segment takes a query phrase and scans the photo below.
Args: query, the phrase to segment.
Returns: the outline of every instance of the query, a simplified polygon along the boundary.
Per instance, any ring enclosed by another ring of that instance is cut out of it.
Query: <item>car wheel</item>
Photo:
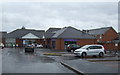
[[[71,50],[71,52],[74,52],[74,50]]]
[[[99,55],[99,57],[103,57],[104,56],[103,52],[100,52]]]
[[[81,57],[85,57],[87,55],[84,51],[81,56]]]
[[[71,50],[66,50],[69,52],[71,52]]]

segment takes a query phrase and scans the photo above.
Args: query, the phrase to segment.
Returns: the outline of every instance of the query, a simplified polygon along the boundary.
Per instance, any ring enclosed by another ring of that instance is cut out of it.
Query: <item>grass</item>
[[[43,53],[43,55],[47,55],[56,56],[61,56],[61,54],[57,53]]]

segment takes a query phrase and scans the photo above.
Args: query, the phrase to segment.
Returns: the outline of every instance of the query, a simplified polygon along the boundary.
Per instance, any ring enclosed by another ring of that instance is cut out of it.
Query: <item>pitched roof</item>
[[[29,33],[31,33],[35,35],[40,38],[42,38],[43,35],[45,31],[43,30],[37,30],[29,29],[25,29],[21,28],[23,29],[17,29],[9,33],[8,34],[6,37],[7,38],[22,38],[22,36],[24,36]]]
[[[56,33],[45,32],[44,34],[45,38],[50,38]]]
[[[4,38],[7,34],[7,32],[0,32],[0,38]]]
[[[61,29],[62,28],[50,28],[45,32],[49,33],[47,32],[53,32]]]
[[[101,28],[95,29],[87,30],[87,33],[93,35],[99,35],[103,34],[111,28],[113,27],[103,27]]]
[[[88,34],[74,28],[69,26],[69,27],[62,28],[61,30],[56,31],[56,33],[51,37],[54,38],[61,38],[70,39],[68,38],[73,39],[97,39],[93,36]]]

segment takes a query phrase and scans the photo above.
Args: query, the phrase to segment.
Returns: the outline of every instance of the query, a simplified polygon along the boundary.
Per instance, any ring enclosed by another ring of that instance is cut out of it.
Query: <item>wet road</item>
[[[2,73],[74,73],[74,72],[65,67],[59,63],[57,62],[53,59],[49,57],[42,55],[41,51],[37,50],[35,50],[35,53],[26,53],[25,54],[24,49],[16,48],[17,49],[13,48],[4,48],[2,51]]]

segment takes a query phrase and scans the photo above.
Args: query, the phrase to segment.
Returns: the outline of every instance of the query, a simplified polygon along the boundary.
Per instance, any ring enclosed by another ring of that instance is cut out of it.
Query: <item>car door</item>
[[[88,49],[89,56],[90,55],[97,55],[97,54],[99,50],[98,50],[97,46],[90,46]]]
[[[102,48],[101,46],[95,46],[95,53],[93,54],[98,55],[99,54]]]
[[[94,51],[94,50],[93,46],[89,46],[87,49],[87,55],[93,55]]]
[[[93,55],[98,55],[101,47],[99,46],[92,46],[90,50],[92,56]]]

